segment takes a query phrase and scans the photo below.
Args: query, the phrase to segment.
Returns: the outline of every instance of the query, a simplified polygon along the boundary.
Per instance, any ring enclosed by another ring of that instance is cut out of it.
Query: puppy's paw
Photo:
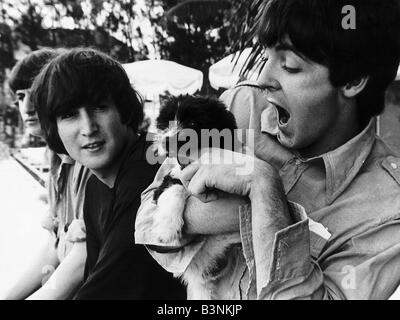
[[[176,184],[166,189],[159,197],[157,203],[158,209],[154,217],[154,225],[153,232],[157,235],[158,239],[161,243],[170,243],[179,240],[182,234],[182,228],[184,223],[183,218],[183,214],[188,194],[185,188],[181,185]]]

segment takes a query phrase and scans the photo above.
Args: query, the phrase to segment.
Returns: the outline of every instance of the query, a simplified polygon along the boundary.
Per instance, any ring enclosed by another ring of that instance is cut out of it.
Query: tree
[[[262,17],[262,13],[269,0],[254,0],[249,3],[245,0],[241,0],[235,10],[235,11],[232,15],[232,22],[230,30],[230,36],[233,42],[232,48],[232,52],[241,51],[248,47],[252,47],[252,51],[242,68],[241,73],[242,77],[246,77],[249,71],[255,66],[263,63],[261,60],[261,54],[263,49],[256,40],[257,36],[257,27]],[[237,55],[237,60],[240,58]]]
[[[141,41],[139,33],[129,33],[129,27],[136,18],[136,8],[132,8],[127,4],[135,2],[126,0],[8,0],[0,0],[0,104],[4,104],[5,98],[2,90],[5,79],[6,70],[12,67],[15,63],[14,54],[23,52],[19,49],[27,47],[29,52],[44,47],[66,47],[89,46],[97,47],[122,62],[126,62],[138,59],[143,59],[146,55],[146,49],[139,45],[137,50],[133,48],[135,43]],[[120,34],[120,40],[115,38]],[[106,8],[111,8],[110,13]]]
[[[149,16],[155,30],[156,38],[156,42],[161,58],[171,60],[201,70],[204,75],[204,82],[202,91],[205,93],[213,92],[208,80],[208,71],[210,66],[218,60],[224,57],[230,49],[230,40],[228,34],[232,9],[238,0],[230,1],[218,0],[167,0],[163,1],[157,0],[147,0],[148,7],[153,9]]]
[[[4,85],[6,73],[6,69],[9,69],[14,63],[14,53],[11,38],[11,31],[10,27],[3,23],[0,23],[0,116],[2,113],[6,106],[6,93],[4,89]]]

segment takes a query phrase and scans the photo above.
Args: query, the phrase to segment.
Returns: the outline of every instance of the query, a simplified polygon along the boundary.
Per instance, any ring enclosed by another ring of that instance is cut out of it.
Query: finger
[[[215,168],[211,168],[210,166],[202,166],[195,174],[191,179],[187,187],[190,193],[196,196],[201,196],[204,200],[211,199],[216,199],[212,194],[213,189],[215,189],[215,184],[217,172],[216,172]]]
[[[214,189],[214,190],[209,189],[211,190],[206,189],[206,191],[200,194],[192,195],[194,196],[200,200],[205,203],[215,201],[219,199],[219,194],[218,190]]]
[[[188,188],[188,185],[189,183],[200,167],[198,162],[197,161],[190,164],[183,169],[180,176],[181,181],[186,188]]]
[[[182,155],[178,154],[176,158],[178,163],[182,169],[189,165],[193,162],[195,161],[195,160],[191,158],[186,156],[187,155]]]

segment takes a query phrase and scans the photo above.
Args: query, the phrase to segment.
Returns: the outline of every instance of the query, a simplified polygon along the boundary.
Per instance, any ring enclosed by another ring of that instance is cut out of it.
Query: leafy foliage
[[[232,16],[233,18],[230,31],[231,33],[231,38],[233,39],[232,52],[241,51],[248,47],[252,47],[252,51],[247,59],[241,71],[241,75],[245,77],[253,67],[262,64],[261,58],[262,48],[257,41],[257,26],[260,21],[262,13],[269,0],[254,0],[250,2],[244,0],[240,2]],[[240,58],[237,55],[236,61]]]
[[[208,70],[211,65],[225,56],[230,50],[231,42],[230,35],[231,21],[233,10],[241,1],[237,0],[230,1],[218,0],[167,0],[163,1],[157,0],[147,0],[148,7],[154,7],[158,6],[162,8],[161,13],[151,17],[153,26],[161,26],[155,27],[156,35],[156,41],[161,57],[167,59],[189,66],[196,68],[202,71],[204,75],[204,79],[203,92],[208,93],[213,91],[208,81]]]
[[[94,46],[123,62],[146,59],[151,51],[162,58],[171,60],[203,71],[205,83],[203,92],[211,91],[208,81],[208,70],[211,65],[231,52],[244,48],[253,42],[254,26],[264,0],[145,0],[147,6],[143,8],[137,5],[137,1],[127,0],[2,0],[0,3],[0,82],[5,69],[14,65],[14,53],[21,45],[28,46],[32,51],[44,46],[51,47],[59,47]],[[154,38],[144,41],[144,20],[149,21],[149,25],[155,32]],[[64,26],[67,21],[68,27]]]

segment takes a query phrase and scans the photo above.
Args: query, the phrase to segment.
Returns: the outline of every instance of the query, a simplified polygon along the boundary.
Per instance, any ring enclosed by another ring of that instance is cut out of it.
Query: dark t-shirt
[[[149,144],[143,135],[126,154],[116,179],[114,187],[110,189],[93,175],[87,183],[84,210],[84,217],[87,234],[87,258],[85,269],[84,283],[73,299],[186,299],[186,292],[182,285],[156,263],[143,245],[135,245],[134,240],[134,229],[136,213],[140,204],[141,193],[153,180],[159,166],[148,164],[145,157],[147,148]]]

